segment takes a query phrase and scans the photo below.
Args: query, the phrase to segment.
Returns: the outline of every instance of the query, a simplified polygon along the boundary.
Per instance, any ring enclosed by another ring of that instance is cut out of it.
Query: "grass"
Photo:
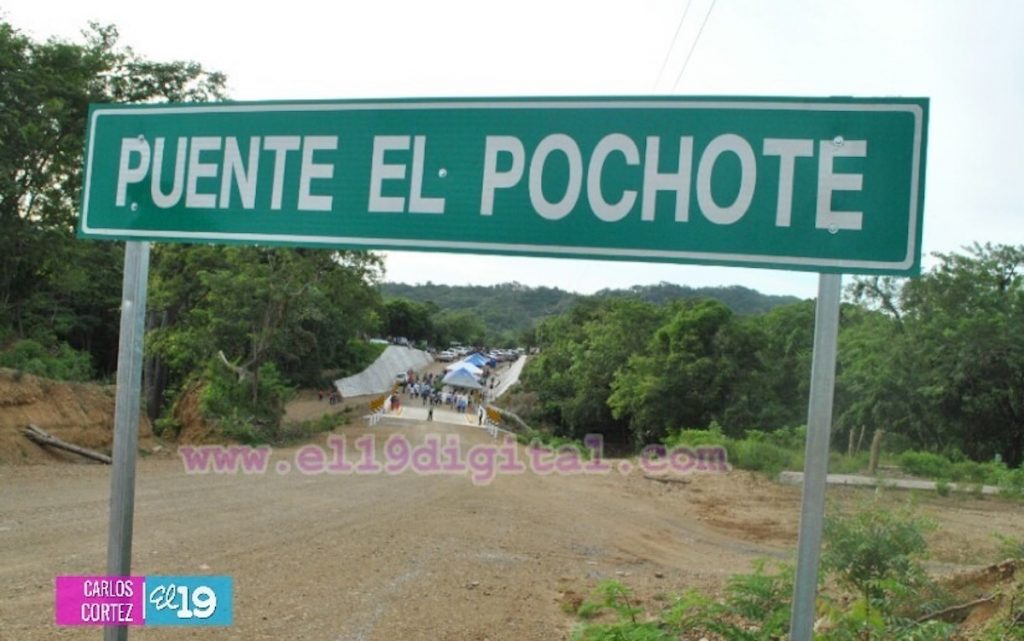
[[[816,609],[815,639],[822,641],[932,641],[967,638],[989,641],[1024,640],[1024,582],[1005,582],[999,587],[1006,595],[996,602],[997,609],[986,620],[975,622],[969,631],[933,616],[949,606],[970,601],[977,596],[954,591],[945,583],[932,580],[924,570],[923,561],[928,555],[924,535],[933,525],[912,511],[891,509],[890,505],[874,502],[848,515],[829,514],[826,527],[821,586]],[[680,639],[713,638],[740,641],[775,641],[787,636],[793,587],[793,568],[787,565],[771,566],[763,561],[757,562],[752,573],[731,576],[721,596],[708,596],[692,589],[648,610],[630,588],[616,581],[602,581],[577,610],[578,624],[571,637],[575,641],[676,641]],[[1024,552],[1022,541],[1006,539],[1007,555],[1019,558]]]
[[[338,427],[348,424],[349,416],[344,412],[325,413],[320,418],[297,422],[284,423],[280,430],[277,444],[286,444],[305,440],[318,434],[331,431]]]
[[[709,430],[683,429],[671,432],[665,440],[666,447],[720,446],[727,450],[729,462],[734,468],[759,472],[776,477],[782,470],[801,470],[803,466],[805,429],[801,427],[785,428],[771,432],[748,430],[740,439],[725,435],[717,425],[713,425]],[[936,481],[940,496],[949,496],[956,482],[960,492],[981,497],[983,485],[999,486],[1001,495],[1017,498],[1024,498],[1024,468],[1009,468],[1000,461],[978,462],[964,459],[955,461],[944,455],[921,451],[907,450],[898,456],[882,455],[882,463],[897,464],[907,474]],[[830,453],[829,474],[859,474],[867,472],[870,453],[864,451],[851,455],[834,451]]]

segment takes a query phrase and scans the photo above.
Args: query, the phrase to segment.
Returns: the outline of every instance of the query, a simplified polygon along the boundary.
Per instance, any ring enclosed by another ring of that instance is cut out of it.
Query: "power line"
[[[693,43],[684,61],[684,63],[673,85],[672,92],[676,90],[689,63],[692,55],[699,41],[705,27],[715,6],[716,0],[712,0],[711,4],[705,17],[697,33]]]
[[[659,85],[664,73],[671,54],[675,46],[689,10],[692,0],[687,0],[685,7],[667,51],[656,80],[653,90],[657,91],[657,86]]]

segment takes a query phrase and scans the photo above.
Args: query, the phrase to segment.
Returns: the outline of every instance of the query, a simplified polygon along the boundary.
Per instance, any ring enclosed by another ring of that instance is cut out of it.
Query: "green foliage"
[[[609,388],[625,362],[647,343],[649,335],[663,318],[661,310],[649,304],[626,300],[581,303],[567,315],[554,318],[538,327],[536,336],[546,346],[525,368],[523,378],[526,388],[536,393],[541,409],[540,416],[530,418],[553,424],[560,435],[579,438],[588,433],[600,432],[610,441],[629,441],[628,422],[615,417],[607,401]]]
[[[182,426],[180,422],[172,416],[165,416],[157,419],[153,425],[155,435],[161,438],[172,440],[177,438]]]
[[[225,435],[246,444],[276,443],[281,439],[279,424],[284,412],[284,404],[294,392],[285,382],[273,363],[264,363],[253,378],[241,380],[223,364],[212,359],[204,371],[205,384],[200,397],[200,408],[206,417],[215,421]]]
[[[339,368],[333,371],[339,378],[359,373],[373,363],[386,349],[389,345],[359,340],[353,340],[347,344],[347,354],[343,363],[339,363]]]
[[[927,478],[949,480],[953,477],[952,464],[946,457],[926,452],[907,451],[899,456],[899,465],[906,473]]]
[[[707,430],[699,430],[687,429],[670,432],[664,442],[667,448],[685,446],[693,448],[703,446],[718,446],[726,449],[730,466],[736,468],[760,472],[773,477],[783,470],[798,470],[803,468],[803,447],[805,427],[783,428],[774,432],[748,430],[742,438],[731,438],[724,435],[716,422]]]
[[[276,438],[276,443],[278,445],[304,441],[318,434],[332,431],[338,427],[349,424],[349,416],[340,412],[328,412],[316,419],[299,422],[283,424]]]
[[[727,622],[721,624],[728,632],[725,636],[731,638],[757,640],[769,640],[783,637],[789,629],[794,577],[793,566],[781,565],[768,572],[764,561],[758,561],[752,574],[733,575],[728,581],[726,591],[726,612],[743,623],[738,624]],[[749,630],[754,625],[758,627],[756,631]]]
[[[443,310],[432,317],[433,332],[431,342],[438,346],[446,346],[453,342],[465,345],[483,345],[486,341],[486,337],[488,329],[483,320],[471,311],[461,310]]]
[[[1001,494],[1013,497],[1024,498],[1024,465],[1015,469],[1007,469],[1001,475],[998,481]]]
[[[982,485],[998,486],[1005,496],[1016,497],[1024,495],[1024,472],[1020,469],[1011,469],[1001,462],[993,461],[982,463],[968,460],[952,461],[947,456],[926,452],[907,450],[900,455],[898,461],[903,471],[913,475],[940,481],[948,494],[950,481],[955,482],[967,488],[967,491],[981,494]]]
[[[615,623],[595,623],[577,629],[572,636],[573,641],[671,641],[676,638],[672,636],[656,621],[638,622],[637,617],[643,615],[643,609],[632,601],[633,594],[629,588],[614,580],[607,580],[600,583],[595,590],[594,595],[581,605],[577,613],[582,619],[593,619],[605,611],[613,613],[616,619]]]
[[[82,154],[89,103],[188,102],[222,97],[224,77],[189,62],[157,62],[144,59],[129,49],[119,46],[116,28],[91,24],[81,44],[55,39],[37,43],[0,18],[0,147],[0,328],[20,339],[33,339],[49,347],[67,343],[73,349],[87,353],[100,376],[112,372],[116,362],[122,251],[120,244],[78,240],[73,236],[81,188]],[[76,377],[83,373],[82,368],[74,367]]]
[[[90,355],[73,349],[66,343],[61,342],[48,349],[34,340],[24,339],[14,343],[9,349],[0,352],[0,366],[43,377],[60,380],[86,381],[92,378],[93,373]]]
[[[669,448],[681,446],[693,447],[706,446],[715,446],[728,447],[733,440],[723,434],[720,426],[716,423],[712,423],[708,430],[690,429],[682,429],[669,432],[663,442]]]
[[[656,285],[638,286],[621,290],[602,290],[590,298],[556,288],[542,287],[530,287],[514,282],[490,286],[449,286],[429,282],[421,285],[386,283],[380,287],[385,299],[402,299],[434,306],[437,310],[465,312],[482,321],[486,334],[483,342],[489,345],[509,347],[537,345],[536,336],[531,330],[546,319],[566,313],[575,305],[592,300],[615,299],[630,299],[661,306],[677,300],[692,300],[706,298],[720,300],[737,314],[757,314],[795,302],[794,297],[766,295],[740,286],[695,288],[664,282]],[[447,341],[437,340],[435,344],[445,346]]]
[[[861,451],[852,456],[838,452],[832,450],[830,457],[828,471],[835,474],[857,474],[864,473],[869,465],[870,453],[866,451]]]
[[[431,316],[437,309],[431,305],[421,304],[402,298],[396,298],[386,302],[383,307],[382,314],[383,334],[390,337],[403,337],[413,341],[432,341],[434,337],[434,324]]]
[[[1024,538],[1017,538],[996,534],[995,536],[999,543],[999,554],[1000,560],[1005,559],[1013,559],[1024,560]]]
[[[798,470],[803,468],[803,458],[801,450],[787,449],[767,441],[747,438],[735,441],[727,448],[730,465],[734,467],[753,471],[762,472],[772,477],[777,476],[782,470]]]
[[[742,315],[761,314],[768,312],[775,308],[789,305],[797,301],[795,297],[769,295],[741,286],[707,287],[696,288],[663,281],[655,285],[639,285],[624,289],[604,289],[597,292],[594,296],[598,298],[632,298],[659,305],[670,303],[679,300],[713,299],[721,302],[731,309],[734,313]]]
[[[840,583],[860,594],[865,608],[865,625],[875,625],[869,613],[872,607],[883,612],[892,608],[904,594],[904,586],[916,588],[926,584],[927,580],[921,561],[927,548],[923,533],[935,525],[905,510],[895,510],[875,504],[866,506],[851,515],[833,515],[826,520],[825,533],[826,547],[822,559],[822,566],[837,577]]]
[[[823,627],[816,626],[815,638],[824,641],[934,641],[961,638],[955,625],[936,620],[917,622],[949,605],[949,597],[926,577],[919,563],[926,550],[922,533],[932,526],[909,511],[891,511],[878,504],[868,505],[853,515],[830,515],[826,533],[828,546],[823,564],[824,586],[843,587],[854,591],[854,596],[824,594],[819,597],[818,612],[825,617]],[[579,641],[634,639],[668,640],[710,638],[732,641],[775,641],[788,637],[794,574],[792,566],[782,565],[768,568],[764,561],[758,561],[752,573],[730,576],[723,597],[714,599],[692,590],[674,599],[668,607],[652,614],[642,611],[630,590],[616,581],[602,583],[576,614],[584,621],[575,631],[572,638]],[[1024,618],[1022,608],[1010,597],[1006,614],[989,626],[984,639],[1010,639],[1021,638],[1012,628]]]
[[[858,349],[850,350],[840,344],[841,368],[840,387],[849,391],[847,407],[839,416],[840,425],[864,424],[866,408],[876,408],[872,423],[912,436],[918,448],[937,451],[956,448],[975,460],[990,460],[997,454],[1014,467],[1024,461],[1024,406],[1019,391],[1024,375],[1024,333],[1017,329],[1024,325],[1024,246],[974,245],[962,254],[938,254],[939,264],[923,277],[903,282],[885,278],[858,279],[850,291],[862,305],[877,309],[876,332],[862,332]]]
[[[289,385],[319,386],[332,375],[344,375],[364,366],[379,348],[366,344],[362,337],[380,321],[375,311],[380,301],[372,285],[379,275],[380,258],[356,252],[248,247],[158,245],[153,248],[150,290],[150,316],[161,320],[147,335],[147,352],[162,375],[153,378],[166,381],[169,389],[184,389],[183,382],[203,371],[211,357],[220,354],[255,381],[264,365],[270,363]],[[245,420],[238,431],[246,433]]]
[[[706,300],[676,305],[670,309],[667,321],[658,328],[644,350],[631,356],[622,369],[611,382],[611,393],[606,400],[614,418],[627,421],[637,445],[661,440],[673,426],[678,424],[705,425],[720,417],[729,404],[731,387],[749,370],[750,350],[739,333],[738,326],[730,322],[732,314],[724,305],[715,301]]]
[[[617,620],[613,623],[592,623],[580,626],[572,638],[580,641],[613,640],[674,640],[695,635],[715,635],[720,638],[738,641],[769,641],[783,637],[788,629],[794,570],[789,566],[780,566],[767,571],[764,561],[758,561],[752,574],[735,575],[729,579],[724,600],[719,602],[693,591],[678,598],[666,609],[652,617],[633,603],[631,591],[614,580],[598,585],[595,598],[584,603],[577,614],[583,619],[592,619],[604,612],[614,612]]]

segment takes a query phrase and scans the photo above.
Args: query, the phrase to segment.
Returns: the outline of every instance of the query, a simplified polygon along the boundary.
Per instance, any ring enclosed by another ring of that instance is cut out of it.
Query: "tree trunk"
[[[881,443],[884,436],[884,430],[876,430],[871,445],[868,472],[869,475],[875,475],[879,460]]]
[[[151,422],[155,422],[162,412],[163,398],[167,380],[167,372],[161,358],[157,355],[148,355],[145,360],[143,373],[144,395],[146,399],[146,412]],[[168,312],[164,311],[152,313],[147,315],[146,329],[147,333],[153,329],[166,327],[168,320]]]

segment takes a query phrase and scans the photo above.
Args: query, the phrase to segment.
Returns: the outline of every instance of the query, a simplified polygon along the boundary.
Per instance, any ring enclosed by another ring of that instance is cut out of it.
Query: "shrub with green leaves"
[[[761,440],[745,439],[731,442],[727,447],[730,464],[738,468],[761,472],[774,476],[785,469],[800,469],[802,465],[802,456],[799,451],[787,449],[770,442]]]
[[[664,444],[667,448],[680,447],[718,446],[726,447],[733,441],[729,437],[724,435],[720,428],[715,429],[716,425],[708,429],[682,429],[670,431],[664,440]]]
[[[826,520],[825,533],[826,547],[822,559],[823,569],[834,576],[842,586],[858,595],[851,605],[832,610],[830,618],[835,626],[834,638],[883,639],[946,638],[953,628],[937,623],[917,627],[915,620],[921,610],[930,611],[942,606],[945,596],[927,575],[922,564],[928,549],[923,533],[935,528],[935,524],[907,509],[893,509],[874,502],[849,515],[832,515]]]
[[[51,347],[46,347],[41,343],[31,339],[25,339],[16,342],[7,350],[0,352],[0,367],[10,368],[33,375],[58,380],[86,381],[91,379],[94,371],[89,353],[76,351],[64,342],[57,343]]]
[[[582,604],[577,613],[581,619],[590,620],[607,613],[614,614],[616,620],[610,623],[594,622],[584,624],[574,632],[573,641],[674,641],[699,635],[739,641],[770,641],[783,638],[788,630],[793,584],[793,567],[782,565],[769,569],[764,561],[757,561],[752,574],[735,575],[729,579],[724,600],[715,601],[696,591],[690,591],[675,600],[668,608],[654,616],[646,614],[636,603],[630,590],[615,580],[600,583],[593,596]]]
[[[592,619],[606,612],[614,614],[616,621],[609,623],[594,623],[582,626],[575,630],[572,637],[573,641],[673,641],[677,638],[658,621],[638,621],[638,617],[642,617],[644,611],[634,602],[632,590],[617,581],[607,580],[599,584],[590,599],[581,604],[576,614],[583,619]]]
[[[896,580],[908,583],[921,582],[925,576],[921,562],[928,548],[923,533],[934,528],[935,524],[906,510],[896,510],[874,504],[849,515],[833,515],[826,520],[825,533],[826,546],[822,559],[823,567],[834,574],[843,584],[861,594],[877,599],[884,597],[890,589],[889,581]]]
[[[215,421],[225,435],[244,443],[255,444],[274,442],[279,439],[280,420],[284,413],[285,404],[294,392],[285,382],[273,363],[267,362],[260,367],[255,378],[241,380],[222,363],[213,358],[204,371],[205,385],[200,397],[200,406],[204,414]]]
[[[909,450],[902,453],[899,458],[899,464],[903,471],[911,475],[934,479],[952,480],[953,474],[953,463],[946,457],[932,453]]]

